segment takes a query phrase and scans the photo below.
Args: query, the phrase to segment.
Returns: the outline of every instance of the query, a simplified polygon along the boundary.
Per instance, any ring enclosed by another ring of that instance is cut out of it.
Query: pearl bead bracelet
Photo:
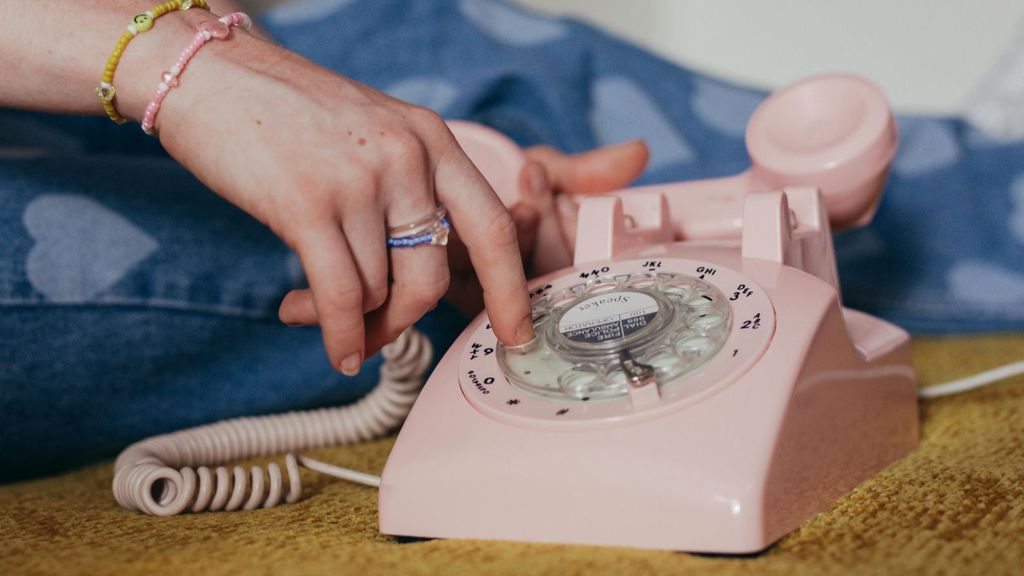
[[[207,21],[199,24],[190,44],[185,48],[171,68],[162,72],[161,80],[153,97],[147,106],[142,119],[142,130],[149,135],[155,135],[154,123],[163,101],[170,90],[179,85],[179,77],[195,54],[208,42],[212,39],[227,39],[230,35],[232,27],[240,26],[247,30],[251,28],[252,22],[249,16],[240,12],[236,12],[227,15],[215,21]]]

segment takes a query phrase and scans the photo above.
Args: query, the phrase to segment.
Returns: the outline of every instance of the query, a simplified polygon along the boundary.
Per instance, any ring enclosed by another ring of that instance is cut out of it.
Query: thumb
[[[642,140],[635,140],[569,156],[549,146],[539,146],[528,149],[526,153],[527,157],[544,165],[550,180],[557,191],[572,194],[596,194],[624,188],[643,172],[649,157],[649,150]]]

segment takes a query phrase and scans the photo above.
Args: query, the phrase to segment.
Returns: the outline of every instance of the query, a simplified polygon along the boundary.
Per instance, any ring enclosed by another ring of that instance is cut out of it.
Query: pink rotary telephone
[[[803,81],[768,98],[750,119],[746,140],[754,167],[731,178],[635,188],[585,200],[580,209],[574,266],[532,281],[535,341],[512,349],[499,344],[483,314],[468,327],[430,377],[399,435],[382,476],[379,497],[380,530],[387,534],[420,537],[475,538],[626,546],[739,554],[761,550],[911,449],[917,442],[917,406],[907,333],[891,324],[841,305],[830,228],[866,224],[876,209],[898,137],[883,93],[869,82],[849,76],[826,76]],[[508,205],[514,203],[523,153],[507,138],[477,125],[454,123],[456,137]]]

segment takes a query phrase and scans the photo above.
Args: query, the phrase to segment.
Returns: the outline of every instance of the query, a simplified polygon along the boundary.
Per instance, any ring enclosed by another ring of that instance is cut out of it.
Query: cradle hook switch
[[[744,227],[742,235],[742,257],[767,260],[785,265],[792,265],[791,248],[793,229],[790,219],[791,215],[786,195],[782,190],[748,195],[746,200],[744,214]]]
[[[636,191],[624,196],[590,196],[579,205],[574,261],[577,266],[588,262],[612,259],[619,252],[645,245],[671,242],[674,238],[668,202],[663,193]]]

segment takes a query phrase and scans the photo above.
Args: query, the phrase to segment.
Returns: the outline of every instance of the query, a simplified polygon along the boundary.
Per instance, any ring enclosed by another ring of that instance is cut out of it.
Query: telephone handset
[[[477,318],[449,350],[424,387],[397,440],[380,480],[380,529],[387,534],[423,537],[457,537],[616,545],[712,552],[749,552],[762,549],[909,450],[917,441],[916,388],[906,332],[888,323],[841,306],[830,229],[867,223],[877,206],[898,136],[881,90],[858,77],[826,76],[803,81],[768,98],[752,116],[746,136],[753,168],[730,178],[642,187],[586,199],[580,207],[574,266],[530,282],[536,339],[522,346],[506,347],[497,341],[484,314]],[[478,125],[452,123],[457,139],[507,204],[514,204],[522,153],[509,139]]]
[[[689,240],[741,236],[743,203],[749,193],[777,190],[795,186],[813,186],[820,190],[828,210],[832,229],[837,230],[869,223],[877,206],[897,143],[897,131],[884,95],[876,85],[856,77],[837,75],[817,77],[798,83],[768,97],[751,116],[746,132],[746,144],[753,166],[740,174],[716,179],[680,182],[634,188],[614,193],[624,199],[643,193],[662,194],[674,200],[669,204],[670,218],[676,239]],[[476,124],[451,120],[450,126],[462,146],[489,180],[504,203],[512,207],[518,200],[517,174],[525,158],[516,144],[501,134]]]

